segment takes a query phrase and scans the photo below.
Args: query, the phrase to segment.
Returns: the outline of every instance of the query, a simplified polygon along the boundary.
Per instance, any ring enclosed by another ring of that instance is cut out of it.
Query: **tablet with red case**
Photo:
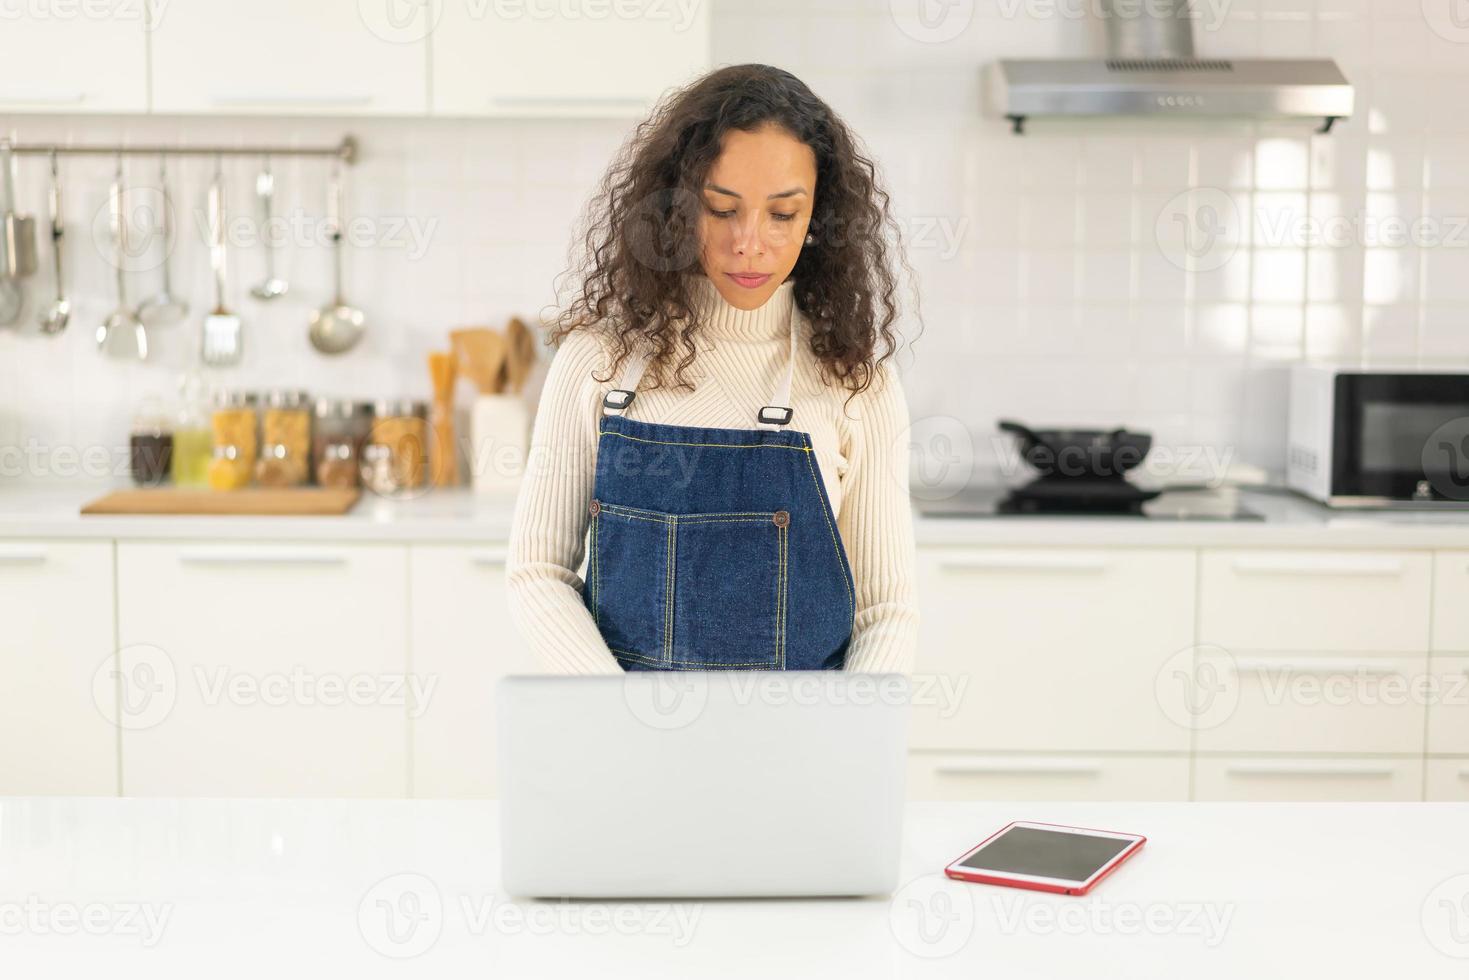
[[[1026,821],[1015,821],[993,834],[944,868],[948,877],[960,880],[1074,895],[1084,895],[1143,846],[1147,839],[1141,835]]]

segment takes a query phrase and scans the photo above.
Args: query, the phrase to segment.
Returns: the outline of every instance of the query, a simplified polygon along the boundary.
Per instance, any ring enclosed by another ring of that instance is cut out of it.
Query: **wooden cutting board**
[[[299,488],[245,488],[225,491],[163,487],[151,489],[132,489],[116,491],[86,503],[81,509],[81,514],[237,515],[342,515],[352,508],[362,494],[360,488],[303,487]]]

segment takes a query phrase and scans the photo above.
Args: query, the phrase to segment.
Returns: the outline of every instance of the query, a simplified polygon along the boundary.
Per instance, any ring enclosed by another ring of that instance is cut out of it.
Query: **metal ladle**
[[[64,230],[61,187],[57,153],[53,150],[50,155],[51,184],[49,204],[56,298],[49,308],[43,312],[39,320],[42,331],[47,334],[58,334],[65,329],[69,321],[71,305],[65,295],[63,269],[63,248]]]
[[[341,254],[343,203],[343,193],[339,165],[333,165],[328,204],[328,220],[334,265],[334,298],[332,303],[312,313],[310,322],[309,339],[314,348],[329,355],[343,353],[357,344],[365,331],[365,314],[360,310],[347,304],[342,296],[342,267]]]
[[[14,209],[15,168],[11,139],[0,139],[0,213],[0,258],[0,325],[9,326],[15,325],[21,317],[25,306],[25,294],[19,279],[33,271],[26,268],[27,262],[34,260],[34,241],[27,239],[33,229],[29,224],[33,219],[15,214]]]
[[[165,159],[160,156],[159,171],[159,191],[161,203],[159,225],[163,241],[162,282],[161,291],[141,304],[137,312],[138,319],[148,328],[158,328],[172,325],[181,321],[187,316],[189,307],[185,300],[171,293],[170,262],[174,241],[172,231],[172,207],[169,193]]]
[[[127,239],[128,223],[124,196],[125,191],[120,157],[110,192],[110,207],[111,229],[115,246],[117,306],[98,329],[96,337],[99,348],[109,355],[121,359],[145,360],[148,353],[146,330],[127,302],[126,289]]]

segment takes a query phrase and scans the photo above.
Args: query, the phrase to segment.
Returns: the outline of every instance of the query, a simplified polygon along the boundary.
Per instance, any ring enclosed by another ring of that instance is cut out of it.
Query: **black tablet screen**
[[[1129,840],[1023,827],[1013,827],[961,862],[958,867],[982,871],[1005,872],[1078,881],[1084,881],[1133,842]]]

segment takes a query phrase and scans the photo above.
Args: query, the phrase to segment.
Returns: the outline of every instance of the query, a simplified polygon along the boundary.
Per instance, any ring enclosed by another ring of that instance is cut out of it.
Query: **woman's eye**
[[[726,218],[734,215],[734,210],[718,210],[711,207],[708,210],[711,215],[718,218]]]
[[[785,222],[793,221],[796,216],[796,213],[785,213],[773,212],[772,216],[776,221]]]

